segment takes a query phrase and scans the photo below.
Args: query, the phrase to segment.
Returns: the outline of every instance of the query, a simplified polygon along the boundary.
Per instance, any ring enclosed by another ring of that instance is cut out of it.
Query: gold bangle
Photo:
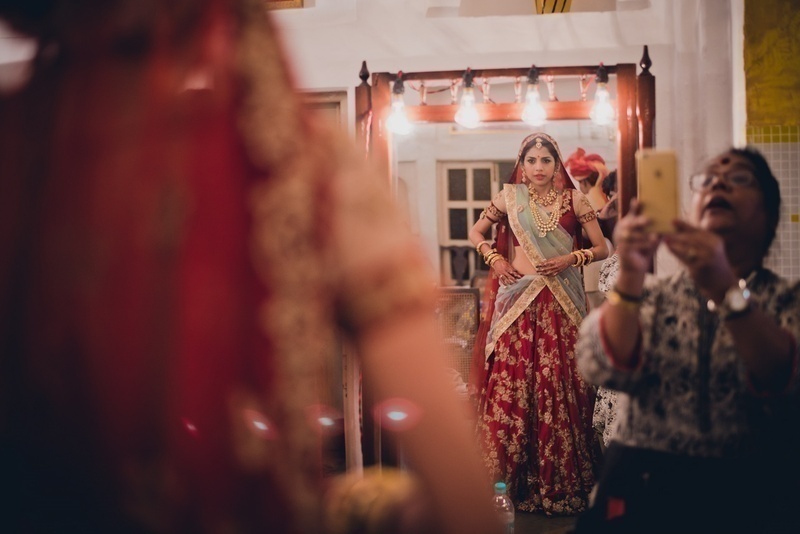
[[[585,266],[593,262],[594,260],[594,254],[592,250],[590,249],[585,249],[582,251],[587,258],[585,262]]]
[[[483,255],[483,253],[481,252],[481,248],[484,244],[488,244],[491,245],[491,241],[489,240],[486,240],[482,241],[476,245],[476,250],[478,253]]]
[[[489,260],[488,265],[491,267],[498,261],[506,259],[503,256],[498,253],[497,253]]]
[[[573,264],[574,267],[579,267],[581,262],[581,257],[580,253],[576,251],[573,251],[569,253],[575,257],[575,261]]]
[[[631,296],[612,289],[606,294],[606,299],[611,306],[619,306],[625,309],[636,312],[638,313],[641,300],[641,298],[637,299]]]
[[[494,255],[498,254],[497,250],[493,248],[484,254],[483,253],[484,261],[487,262]]]

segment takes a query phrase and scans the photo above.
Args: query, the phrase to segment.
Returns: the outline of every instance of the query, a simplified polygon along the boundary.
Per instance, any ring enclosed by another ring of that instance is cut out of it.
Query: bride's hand
[[[501,259],[494,262],[492,266],[496,273],[501,284],[502,285],[510,285],[522,277],[522,274],[512,267],[510,263],[505,259]]]
[[[567,254],[548,259],[536,265],[537,273],[544,276],[555,276],[569,267],[575,264],[575,256],[571,254]]]

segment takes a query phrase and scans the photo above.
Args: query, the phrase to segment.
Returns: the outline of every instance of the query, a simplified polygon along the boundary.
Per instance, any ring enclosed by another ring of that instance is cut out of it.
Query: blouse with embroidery
[[[702,298],[689,275],[683,271],[665,279],[650,278],[645,282],[644,299],[640,308],[641,358],[637,368],[628,370],[615,366],[605,350],[600,330],[600,310],[593,311],[584,321],[576,351],[579,368],[589,382],[626,392],[619,399],[615,439],[626,445],[695,456],[734,457],[750,453],[755,445],[754,422],[766,417],[769,396],[754,391],[749,383],[746,370],[738,357],[729,328],[706,308],[706,300]],[[796,340],[800,337],[800,281],[793,284],[762,268],[748,285],[753,305],[767,313]],[[793,373],[785,394],[796,395],[798,379],[798,349],[795,341]]]

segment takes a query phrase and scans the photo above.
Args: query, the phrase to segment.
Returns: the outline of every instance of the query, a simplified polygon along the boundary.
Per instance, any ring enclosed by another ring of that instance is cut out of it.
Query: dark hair
[[[768,251],[775,237],[780,217],[781,196],[779,183],[765,158],[755,147],[748,146],[743,148],[732,148],[727,152],[744,158],[752,165],[754,174],[762,192],[764,209],[767,216],[767,233],[765,241],[764,252]]]
[[[520,154],[518,159],[519,163],[523,161],[526,154],[537,142],[538,139],[544,148],[546,148],[554,158],[560,162],[560,159],[558,155],[558,151],[552,143],[546,139],[539,137],[535,137],[528,142],[523,148],[520,152]]]
[[[617,171],[613,170],[606,176],[601,185],[601,188],[603,192],[607,197],[611,197],[612,192],[616,191],[617,187]]]

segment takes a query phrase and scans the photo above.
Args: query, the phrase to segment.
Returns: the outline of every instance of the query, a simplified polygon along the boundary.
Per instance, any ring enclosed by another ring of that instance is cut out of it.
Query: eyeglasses
[[[734,170],[729,173],[721,174],[708,172],[700,173],[691,176],[689,184],[692,191],[699,192],[709,189],[716,179],[727,184],[732,187],[738,188],[753,187],[757,187],[757,180],[751,171],[744,170]]]

